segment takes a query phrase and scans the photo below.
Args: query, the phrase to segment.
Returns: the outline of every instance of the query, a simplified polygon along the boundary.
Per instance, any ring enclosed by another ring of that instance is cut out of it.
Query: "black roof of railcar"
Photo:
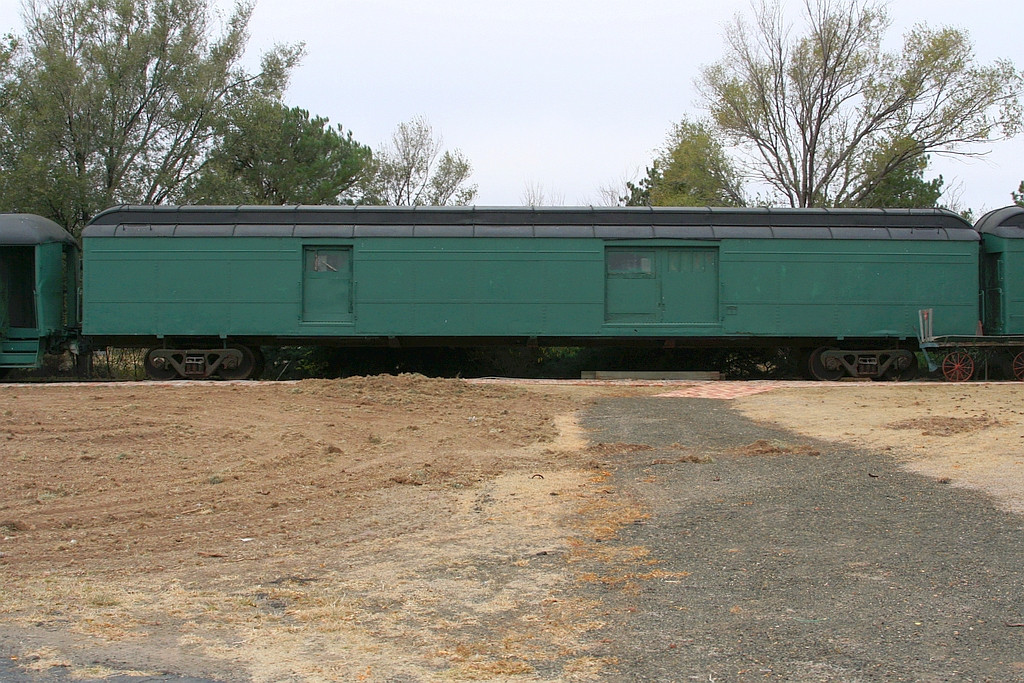
[[[978,234],[968,222],[950,211],[935,209],[810,209],[634,207],[400,207],[361,206],[118,206],[98,214],[84,231],[83,237],[116,236],[155,236],[178,237],[219,236],[366,237],[592,237],[607,239],[651,239],[666,238],[714,240],[728,238],[945,240],[978,241]]]
[[[74,237],[53,221],[33,214],[7,213],[0,213],[0,246],[28,246],[56,242],[78,245]]]
[[[1015,239],[1024,238],[1024,207],[1018,206],[1010,206],[994,210],[983,215],[977,222],[975,227],[979,233],[991,234],[1000,237]]]

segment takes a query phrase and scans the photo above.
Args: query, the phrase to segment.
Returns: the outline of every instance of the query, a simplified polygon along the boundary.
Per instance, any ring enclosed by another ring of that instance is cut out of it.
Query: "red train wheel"
[[[944,358],[942,364],[942,373],[946,380],[953,382],[961,382],[969,380],[974,375],[975,365],[973,359],[967,352],[959,350],[948,353]]]
[[[1012,361],[1012,373],[1015,378],[1020,381],[1024,381],[1024,350],[1015,356]]]

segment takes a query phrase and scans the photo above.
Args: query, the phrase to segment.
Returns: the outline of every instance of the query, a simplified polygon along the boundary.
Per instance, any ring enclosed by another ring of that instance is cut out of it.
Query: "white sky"
[[[722,54],[724,24],[737,12],[750,13],[750,1],[617,0],[258,0],[251,25],[250,58],[254,68],[260,53],[276,43],[306,42],[307,55],[294,76],[286,98],[289,105],[299,106],[352,130],[356,139],[375,148],[387,139],[397,124],[422,114],[444,138],[447,148],[460,148],[473,163],[479,205],[520,205],[527,184],[540,185],[555,203],[576,204],[600,203],[599,189],[640,175],[674,122],[684,115],[701,115],[693,82],[701,66],[715,61]],[[922,20],[932,26],[951,25],[968,30],[982,63],[1006,57],[1024,69],[1024,45],[1016,15],[1004,0],[895,0],[889,5],[893,23],[889,37],[896,48],[903,32]],[[1024,137],[993,145],[987,158],[969,161],[933,158],[928,174],[945,176],[947,192],[963,207],[979,212],[1011,203],[1010,194],[1024,178]],[[0,34],[20,28],[20,0],[0,0]],[[797,12],[800,0],[788,0],[791,12]]]

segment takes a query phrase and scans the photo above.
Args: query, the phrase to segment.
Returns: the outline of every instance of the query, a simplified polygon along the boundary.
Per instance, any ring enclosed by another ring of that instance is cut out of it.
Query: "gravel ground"
[[[648,444],[656,449],[633,455],[618,464],[613,482],[640,502],[651,516],[643,523],[623,528],[615,544],[649,548],[668,579],[645,582],[639,590],[598,589],[604,608],[606,654],[617,659],[618,680],[699,681],[1024,681],[1024,627],[1024,589],[1020,576],[1024,550],[1022,518],[1000,510],[983,495],[901,470],[892,456],[848,449],[763,427],[740,416],[720,400],[625,398],[600,400],[583,421],[594,441]],[[711,456],[712,462],[679,462],[679,453],[700,456]]]

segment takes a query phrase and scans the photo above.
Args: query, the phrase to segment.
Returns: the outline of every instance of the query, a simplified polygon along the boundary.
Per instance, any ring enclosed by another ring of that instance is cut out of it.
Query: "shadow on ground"
[[[623,528],[615,542],[623,547],[647,547],[659,571],[637,585],[596,588],[605,607],[603,637],[621,679],[650,681],[721,680],[855,681],[1024,680],[1024,627],[1024,591],[1019,578],[1024,559],[1024,520],[1001,510],[982,495],[900,470],[894,458],[814,441],[752,423],[718,400],[624,398],[602,400],[584,416],[593,441],[647,444],[655,448],[621,459],[613,480],[624,494],[634,496],[650,515],[643,523]]]

